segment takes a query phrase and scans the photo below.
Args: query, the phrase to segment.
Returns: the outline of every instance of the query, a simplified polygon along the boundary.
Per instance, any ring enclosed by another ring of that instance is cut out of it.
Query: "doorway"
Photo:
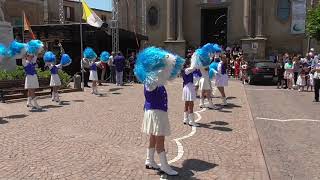
[[[228,8],[221,8],[219,9],[202,9],[201,12],[201,43],[202,45],[208,43],[216,43],[220,45],[226,46],[227,44],[227,36],[228,26],[227,28],[228,20]]]

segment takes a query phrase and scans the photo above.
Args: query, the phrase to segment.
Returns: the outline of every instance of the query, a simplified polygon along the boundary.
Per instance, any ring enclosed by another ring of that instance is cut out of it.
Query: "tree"
[[[318,41],[320,41],[320,5],[318,5],[318,6],[309,10],[308,11],[307,15],[306,28],[307,33],[310,37],[314,38]]]

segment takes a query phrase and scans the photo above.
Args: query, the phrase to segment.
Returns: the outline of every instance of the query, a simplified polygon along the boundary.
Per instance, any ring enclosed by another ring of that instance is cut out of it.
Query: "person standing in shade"
[[[122,86],[123,84],[123,73],[125,66],[125,59],[121,52],[119,52],[115,58],[114,56],[114,62],[113,62],[115,66],[116,72],[116,85],[118,86]]]
[[[315,95],[314,102],[319,102],[319,98],[320,82],[320,62],[318,58],[315,58],[314,60],[314,64],[312,68],[312,72],[314,72],[313,76],[314,90]]]
[[[135,52],[132,52],[131,55],[128,60],[129,60],[130,69],[129,74],[129,81],[133,83],[135,80],[134,73],[133,69],[134,71],[135,60],[136,62],[136,57]]]
[[[115,83],[115,67],[114,62],[115,52],[111,52],[111,56],[109,58],[108,65],[110,68],[110,81],[111,83]]]

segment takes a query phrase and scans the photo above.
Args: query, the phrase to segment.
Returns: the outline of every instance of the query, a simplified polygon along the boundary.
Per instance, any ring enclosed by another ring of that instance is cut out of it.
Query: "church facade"
[[[305,34],[304,27],[306,12],[310,5],[311,0],[159,0],[146,0],[146,24],[147,34],[149,38],[148,45],[155,45],[170,49],[183,55],[188,47],[192,47],[196,48],[201,45],[208,42],[213,42],[221,44],[225,46],[241,45],[246,54],[252,55],[258,58],[265,58],[271,55],[285,52],[302,53],[307,51],[307,38]],[[293,27],[293,23],[299,23]],[[293,32],[295,28],[298,32]]]

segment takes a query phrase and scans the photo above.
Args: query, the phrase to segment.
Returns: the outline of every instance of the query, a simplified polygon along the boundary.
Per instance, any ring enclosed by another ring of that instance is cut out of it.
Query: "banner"
[[[292,3],[292,10],[291,8],[292,15],[291,32],[293,34],[303,34],[305,33],[306,19],[306,9],[307,11],[306,4],[306,0],[293,0]]]

